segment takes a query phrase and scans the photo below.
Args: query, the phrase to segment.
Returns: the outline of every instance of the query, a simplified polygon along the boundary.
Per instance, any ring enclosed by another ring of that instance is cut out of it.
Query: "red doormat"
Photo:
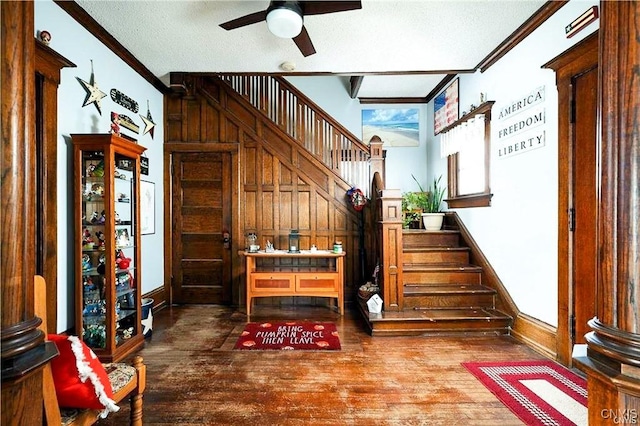
[[[339,336],[335,324],[330,322],[287,321],[289,322],[280,322],[248,323],[235,344],[234,349],[249,350],[340,350],[341,348]]]
[[[518,362],[495,362],[477,363],[471,362],[462,364],[474,375],[515,414],[527,425],[588,425],[586,381],[566,368],[552,361],[520,361]]]

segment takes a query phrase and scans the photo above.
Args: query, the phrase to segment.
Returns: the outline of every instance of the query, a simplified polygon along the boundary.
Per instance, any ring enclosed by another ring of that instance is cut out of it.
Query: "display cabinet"
[[[73,134],[75,206],[75,276],[76,332],[103,362],[115,362],[140,349],[144,341],[141,326],[140,275],[141,271],[139,194],[140,158],[145,148],[132,141],[113,134]]]

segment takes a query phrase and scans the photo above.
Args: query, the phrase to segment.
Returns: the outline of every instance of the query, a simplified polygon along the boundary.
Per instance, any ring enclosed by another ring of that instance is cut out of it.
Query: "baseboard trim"
[[[166,294],[164,286],[162,286],[142,295],[142,298],[152,298],[154,301],[152,308],[154,312],[159,310],[167,306],[167,301]]]
[[[516,317],[510,334],[517,340],[532,348],[532,349],[548,358],[555,360],[557,359],[557,345],[556,341],[557,335],[557,328],[550,325],[523,313],[519,313]]]

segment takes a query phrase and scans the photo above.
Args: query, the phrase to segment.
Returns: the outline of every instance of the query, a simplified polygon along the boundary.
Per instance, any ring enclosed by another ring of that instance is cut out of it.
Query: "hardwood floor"
[[[460,364],[466,361],[480,361],[542,359],[542,356],[508,336],[443,338],[418,336],[406,337],[372,337],[366,333],[358,313],[349,308],[343,318],[328,308],[306,307],[256,307],[251,320],[309,319],[335,322],[341,335],[342,351],[233,351],[233,344],[247,321],[246,316],[227,307],[207,305],[171,306],[155,314],[153,335],[140,353],[147,365],[147,389],[144,396],[144,425],[425,425],[522,425],[521,421],[468,372]],[[121,410],[98,423],[102,425],[126,425],[130,409],[122,404]]]

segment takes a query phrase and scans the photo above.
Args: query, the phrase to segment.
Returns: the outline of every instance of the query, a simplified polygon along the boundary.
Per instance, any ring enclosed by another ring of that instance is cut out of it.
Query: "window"
[[[448,199],[445,200],[449,208],[479,207],[490,206],[491,196],[489,182],[490,150],[490,132],[491,108],[494,101],[484,103],[443,130],[441,134],[441,154],[448,157]]]

